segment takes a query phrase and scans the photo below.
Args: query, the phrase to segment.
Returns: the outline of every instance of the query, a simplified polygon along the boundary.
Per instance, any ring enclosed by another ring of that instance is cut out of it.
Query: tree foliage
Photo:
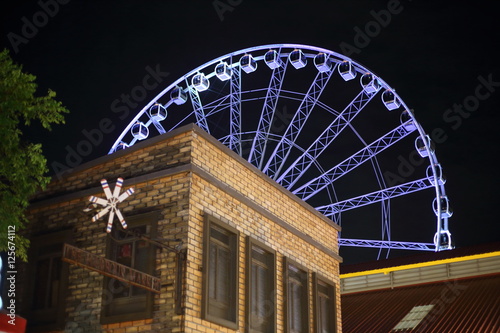
[[[56,93],[49,89],[46,96],[37,96],[37,90],[36,77],[22,71],[22,67],[14,63],[10,57],[6,49],[0,53],[0,251],[7,251],[10,245],[15,244],[15,252],[16,256],[26,261],[29,241],[18,233],[26,224],[25,210],[29,203],[29,198],[37,191],[45,188],[50,179],[46,174],[48,170],[46,160],[42,152],[42,145],[28,142],[23,137],[22,128],[30,125],[34,121],[38,121],[44,129],[51,130],[51,124],[57,124],[64,123],[64,114],[69,112],[59,101],[55,100]],[[14,226],[16,231],[15,238],[9,237],[8,230],[9,226]]]

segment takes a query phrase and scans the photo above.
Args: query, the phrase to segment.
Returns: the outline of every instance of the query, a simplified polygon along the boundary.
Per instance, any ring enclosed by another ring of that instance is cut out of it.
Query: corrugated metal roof
[[[344,333],[351,333],[369,332],[376,333],[403,332],[454,333],[473,332],[500,333],[500,274],[494,275],[411,286],[342,295],[342,323]],[[414,306],[435,304],[429,313],[415,329],[409,329],[402,331],[393,331],[394,327],[407,315]]]

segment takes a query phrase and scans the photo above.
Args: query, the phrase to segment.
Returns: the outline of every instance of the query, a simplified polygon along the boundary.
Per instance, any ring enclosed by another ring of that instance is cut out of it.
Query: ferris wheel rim
[[[396,91],[379,76],[376,73],[352,59],[339,53],[324,48],[303,44],[283,43],[281,44],[270,44],[250,47],[243,49],[231,52],[206,62],[183,75],[169,85],[148,102],[136,115],[125,128],[110,149],[109,154],[114,152],[116,148],[131,129],[134,124],[161,98],[176,87],[181,85],[186,82],[189,86],[187,80],[207,68],[217,64],[224,60],[230,59],[234,57],[264,50],[287,49],[307,50],[308,52],[325,53],[336,58],[334,60],[351,62],[357,73],[371,73],[376,78],[380,85],[380,90],[384,89],[392,91],[399,100],[401,104],[401,108],[408,112],[413,122],[426,150],[431,151],[430,143],[425,139],[428,135],[416,119],[412,111],[406,104]],[[448,217],[437,214],[437,231],[434,237],[434,244],[437,250],[439,250],[439,235],[444,232],[449,234],[448,227]],[[437,181],[433,184],[437,201],[436,208],[439,213],[442,209],[439,198],[446,197],[445,187]],[[435,154],[429,153],[427,157],[434,179],[437,180],[439,176],[437,166],[439,163]],[[264,56],[260,55],[255,57],[256,62],[263,60]],[[286,52],[278,55],[283,58],[287,56]],[[239,60],[232,64],[232,66],[239,66]],[[211,78],[215,74],[211,73],[206,77]]]

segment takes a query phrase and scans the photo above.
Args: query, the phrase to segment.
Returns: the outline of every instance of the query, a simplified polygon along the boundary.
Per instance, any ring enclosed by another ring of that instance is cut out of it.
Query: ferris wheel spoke
[[[408,130],[405,126],[408,123],[403,123],[382,137],[363,148],[353,155],[330,169],[324,173],[291,192],[305,200],[306,200],[318,193],[330,184],[352,170],[405,137],[414,131],[415,129]]]
[[[304,173],[320,155],[336,138],[359,113],[373,98],[377,93],[370,93],[362,90],[349,104],[341,113],[319,136],[303,154],[284,171],[276,181],[288,189],[290,189],[300,178]]]
[[[226,95],[210,103],[204,105],[204,108],[206,116],[208,117],[212,115],[229,106],[230,104],[230,95]]]
[[[249,155],[248,161],[261,169],[264,161],[263,158],[267,145],[268,139],[276,108],[277,102],[279,98],[287,67],[289,61],[285,61],[282,65],[277,67],[273,70],[263,106],[261,115],[257,129],[256,135],[255,135]]]
[[[207,120],[199,94],[197,90],[187,82],[188,88],[187,88],[192,104],[197,123],[197,125],[208,133],[210,133],[210,131],[208,125]]]
[[[306,121],[310,115],[320,96],[326,86],[334,71],[332,68],[329,72],[318,72],[313,82],[290,123],[282,139],[275,148],[266,165],[262,170],[272,178],[276,178],[284,164],[290,152],[290,146],[285,145],[285,139],[292,142],[295,142],[303,127]]]
[[[428,178],[424,178],[417,180],[402,184],[363,195],[357,197],[314,208],[326,216],[330,216],[339,212],[343,212],[349,210],[363,206],[379,202],[383,200],[389,199],[426,189],[434,186],[429,180]]]
[[[390,199],[386,199],[381,201],[381,220],[382,220],[381,224],[382,228],[381,233],[381,240],[391,241],[391,237],[390,214]],[[378,253],[377,260],[379,260],[382,253],[383,248],[381,246]],[[389,248],[386,253],[386,258],[388,258],[390,252]]]
[[[433,243],[408,242],[396,241],[373,240],[357,239],[339,238],[339,246],[365,247],[370,248],[378,248],[395,249],[408,250],[431,251],[435,251],[435,247]]]
[[[241,134],[242,130],[241,125],[241,66],[236,66],[232,68],[232,74],[230,80],[230,137],[229,148],[236,152],[240,157],[242,153],[241,140]]]

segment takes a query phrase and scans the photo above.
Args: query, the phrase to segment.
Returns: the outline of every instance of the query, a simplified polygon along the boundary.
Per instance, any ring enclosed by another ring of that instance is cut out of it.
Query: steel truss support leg
[[[286,70],[288,62],[284,62],[282,66],[275,68],[272,73],[271,78],[264,102],[263,107],[256,134],[252,144],[251,150],[249,154],[248,161],[254,165],[261,169],[264,161],[263,157],[266,149],[269,134],[270,134],[275,112]]]
[[[232,75],[230,81],[230,137],[229,148],[236,152],[240,156],[242,155],[241,134],[242,130],[241,123],[241,67],[237,66],[232,68]]]
[[[192,86],[191,86],[186,82],[188,86],[188,90],[191,102],[193,107],[193,111],[195,115],[197,123],[197,125],[208,133],[210,133],[210,129],[209,129],[207,121],[198,91]]]

